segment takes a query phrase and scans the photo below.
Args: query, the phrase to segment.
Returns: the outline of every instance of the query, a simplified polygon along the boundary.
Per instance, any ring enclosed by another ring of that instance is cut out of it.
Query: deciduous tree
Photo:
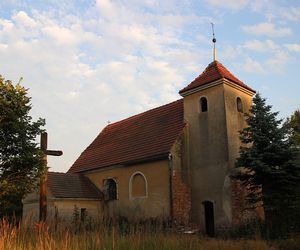
[[[31,107],[31,99],[28,95],[27,90],[19,84],[14,85],[11,81],[4,79],[0,74],[0,216],[10,215],[20,209],[14,208],[17,203],[20,204],[20,201],[26,193],[30,192],[44,167],[43,155],[36,142],[36,136],[42,132],[41,127],[45,124],[44,120],[40,118],[34,122],[29,114]]]

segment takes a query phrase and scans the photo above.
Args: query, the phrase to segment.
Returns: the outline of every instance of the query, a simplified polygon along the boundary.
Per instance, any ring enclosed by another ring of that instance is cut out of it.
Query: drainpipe
[[[171,220],[173,223],[173,195],[172,180],[173,168],[172,159],[172,155],[173,154],[169,153],[168,158],[169,174],[169,187],[170,195],[169,193],[170,205],[170,214]]]

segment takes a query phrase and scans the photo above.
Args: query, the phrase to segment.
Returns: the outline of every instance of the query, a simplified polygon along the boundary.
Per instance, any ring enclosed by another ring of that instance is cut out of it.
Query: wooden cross
[[[48,170],[47,165],[47,156],[49,155],[56,156],[60,156],[64,153],[63,152],[59,150],[49,150],[47,149],[48,143],[48,136],[46,132],[42,132],[44,133],[41,133],[40,147],[41,149],[44,153],[44,161],[45,167],[44,172],[41,177],[40,180],[40,202],[39,217],[39,221],[45,221],[47,217],[47,174]]]

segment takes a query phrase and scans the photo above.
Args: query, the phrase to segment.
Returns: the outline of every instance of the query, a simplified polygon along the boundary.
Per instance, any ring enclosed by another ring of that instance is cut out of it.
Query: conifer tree
[[[296,157],[294,161],[294,164],[299,167],[300,165],[300,110],[298,109],[288,118],[284,125],[288,132],[288,136],[292,146],[296,152]],[[300,231],[300,181],[298,181],[298,183],[295,189],[295,196],[293,204],[294,202],[295,211],[292,211],[291,215],[294,223],[293,224],[295,228],[299,233]]]
[[[262,202],[265,214],[266,222],[273,227],[276,223],[278,227],[284,213],[287,216],[289,210],[295,210],[295,188],[300,180],[299,175],[299,167],[294,164],[296,153],[289,140],[286,127],[281,125],[282,120],[277,119],[278,112],[271,112],[271,106],[266,104],[266,100],[259,95],[261,94],[256,94],[253,99],[253,103],[249,114],[245,114],[245,118],[248,126],[240,132],[240,137],[242,144],[240,148],[240,156],[237,160],[236,165],[240,171],[233,177],[239,180],[246,190],[248,203],[252,208]]]
[[[4,79],[0,74],[0,217],[6,215],[10,215],[21,212],[21,200],[26,193],[30,192],[36,180],[44,166],[42,153],[39,148],[36,142],[36,136],[42,132],[41,127],[46,123],[42,118],[34,122],[29,114],[31,108],[30,97],[27,96],[27,90],[19,84],[14,86],[12,82]]]

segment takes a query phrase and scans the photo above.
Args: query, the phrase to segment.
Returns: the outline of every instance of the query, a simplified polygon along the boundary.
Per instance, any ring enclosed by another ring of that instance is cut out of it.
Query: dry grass
[[[280,244],[276,243],[271,244],[261,239],[253,240],[233,240],[211,239],[202,237],[198,235],[188,235],[172,233],[156,232],[142,232],[133,230],[125,234],[121,234],[118,229],[103,227],[94,228],[93,230],[85,230],[75,231],[67,227],[62,224],[55,228],[44,224],[36,224],[32,226],[11,225],[3,219],[0,223],[0,250],[17,250],[22,249],[31,250],[39,250],[58,249],[62,250],[93,249],[126,249],[130,250],[145,249],[153,249],[157,250],[164,249],[189,249],[218,250],[222,249],[227,250],[271,250],[279,249]],[[296,246],[298,244],[292,244]]]

